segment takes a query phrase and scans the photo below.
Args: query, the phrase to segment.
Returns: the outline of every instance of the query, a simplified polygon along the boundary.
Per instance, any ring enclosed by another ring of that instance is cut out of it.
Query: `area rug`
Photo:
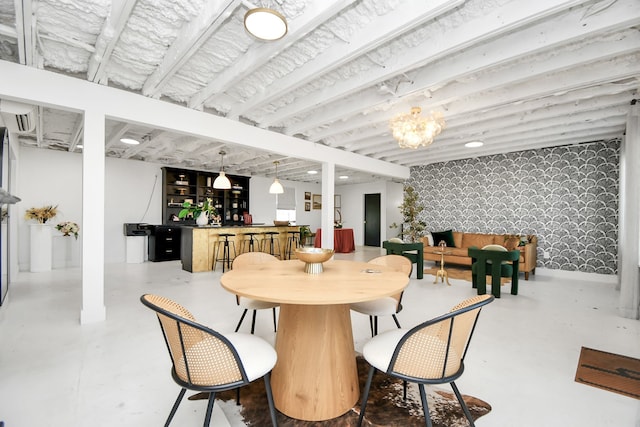
[[[629,357],[584,347],[582,346],[576,373],[575,381],[595,387],[634,398],[640,400],[640,359]]]
[[[472,275],[471,268],[450,268],[445,266],[445,270],[450,280],[451,279],[456,279],[465,280],[472,283]],[[424,273],[436,277],[436,274],[440,267],[424,267]],[[508,278],[501,278],[501,285],[509,284],[512,280]],[[489,289],[491,285],[491,275],[487,275],[487,282]],[[438,278],[438,283],[442,283],[441,278]]]
[[[416,426],[425,426],[418,388],[415,384],[409,384],[406,403],[402,396],[402,382],[378,372],[374,377],[368,402],[365,419],[363,426],[409,427]],[[454,394],[445,388],[427,386],[427,396],[433,427],[447,427],[468,426],[468,423]],[[241,405],[239,412],[247,426],[266,426],[271,425],[263,381],[260,380],[242,388],[240,397]],[[321,422],[302,421],[290,418],[278,412],[278,424],[282,427],[341,427],[356,426],[359,415],[360,401],[350,411],[339,417]],[[490,412],[492,406],[481,400],[470,396],[462,395],[472,415],[474,420]],[[361,357],[357,357],[357,362],[360,384],[360,389],[363,390],[370,365]],[[237,393],[234,390],[217,394],[216,398],[225,402],[234,401]],[[205,399],[209,396],[205,393],[199,393],[188,398],[192,400]]]

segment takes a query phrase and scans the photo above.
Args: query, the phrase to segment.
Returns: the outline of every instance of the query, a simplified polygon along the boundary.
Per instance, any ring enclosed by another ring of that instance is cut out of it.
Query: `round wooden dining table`
[[[324,271],[319,274],[308,274],[304,272],[304,263],[298,260],[289,260],[261,264],[226,272],[221,278],[221,285],[232,293],[249,298],[280,303],[279,320],[275,346],[278,359],[271,376],[271,381],[276,408],[289,417],[309,421],[320,421],[337,417],[352,409],[359,397],[359,388],[349,304],[393,295],[403,290],[410,281],[406,274],[393,271],[389,267],[353,261],[333,260],[323,263]]]

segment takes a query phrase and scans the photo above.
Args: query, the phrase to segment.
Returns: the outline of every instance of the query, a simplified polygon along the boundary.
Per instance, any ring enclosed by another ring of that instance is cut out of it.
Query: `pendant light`
[[[274,194],[280,194],[284,193],[284,189],[278,178],[277,168],[279,163],[279,161],[274,161],[275,166],[276,170],[276,176],[273,183],[271,185],[269,191],[269,193]]]
[[[218,152],[221,156],[221,169],[218,177],[214,180],[213,187],[215,189],[231,189],[231,183],[229,179],[225,174],[223,164],[224,155],[227,154],[223,151]]]

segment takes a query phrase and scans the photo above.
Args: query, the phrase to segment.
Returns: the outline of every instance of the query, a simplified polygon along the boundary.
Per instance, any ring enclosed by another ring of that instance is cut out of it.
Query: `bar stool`
[[[216,267],[217,261],[222,261],[223,265],[223,274],[225,271],[225,262],[227,269],[231,269],[231,262],[236,256],[236,250],[234,241],[229,241],[229,237],[235,237],[235,234],[227,233],[222,233],[218,235],[219,237],[214,250],[214,260],[213,271]],[[218,256],[220,245],[224,246],[223,247],[223,257],[218,259]],[[234,253],[233,258],[230,257],[230,251],[232,248]],[[224,240],[220,240],[220,238],[224,238]]]
[[[300,232],[298,231],[288,231],[288,238],[286,252],[286,257],[287,259],[291,259],[292,254],[296,248],[300,247]]]
[[[274,235],[277,236],[279,235],[279,232],[273,231],[264,232],[265,237],[262,243],[262,251],[269,253],[277,257],[280,257],[280,244],[278,236],[274,240]],[[268,245],[268,250],[266,249]],[[277,246],[277,251],[276,249]]]
[[[244,238],[240,249],[242,253],[260,251],[261,245],[260,247],[260,242],[256,236],[261,233],[255,232],[249,232],[244,234]]]

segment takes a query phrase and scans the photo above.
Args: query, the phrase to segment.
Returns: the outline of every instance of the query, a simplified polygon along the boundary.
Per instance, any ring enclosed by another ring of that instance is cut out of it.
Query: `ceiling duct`
[[[4,125],[11,132],[18,132],[20,133],[33,131],[35,127],[35,107],[29,105],[11,101],[4,100],[0,100],[0,126]]]

